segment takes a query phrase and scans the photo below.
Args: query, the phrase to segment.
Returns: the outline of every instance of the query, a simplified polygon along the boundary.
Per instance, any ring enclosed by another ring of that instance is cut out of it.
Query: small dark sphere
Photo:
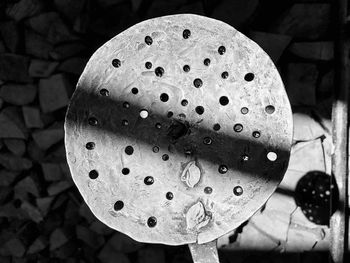
[[[131,146],[127,146],[125,149],[125,153],[128,155],[132,155],[134,151],[134,148]]]
[[[211,194],[213,190],[212,189],[211,187],[206,187],[205,186],[204,191],[206,194]]]
[[[106,89],[101,89],[100,92],[101,95],[104,96],[109,96],[109,91]]]
[[[184,65],[183,68],[184,73],[185,72],[189,72],[190,70],[190,66],[188,65]]]
[[[173,199],[173,193],[171,192],[167,192],[166,195],[166,199],[171,200]]]
[[[128,102],[124,102],[123,104],[123,108],[130,108],[130,104]]]
[[[123,168],[122,170],[122,174],[126,175],[130,173],[130,169],[128,168]]]
[[[253,137],[255,138],[259,138],[261,135],[259,131],[254,131],[252,134]]]
[[[219,172],[219,173],[223,174],[227,173],[228,169],[229,168],[225,165],[220,165],[218,170]]]
[[[168,161],[169,159],[169,155],[167,154],[163,154],[162,157],[163,162],[164,161]]]
[[[210,137],[206,137],[203,139],[203,143],[206,145],[211,145],[212,143],[212,139]]]
[[[245,80],[249,82],[253,80],[254,78],[254,74],[252,73],[247,73],[244,78]]]
[[[243,194],[243,188],[240,186],[235,186],[233,190],[234,195],[239,196]]]
[[[221,127],[220,124],[217,123],[213,125],[213,129],[216,131],[219,131]]]
[[[218,49],[218,53],[221,55],[222,55],[226,52],[226,48],[224,46],[220,46]]]
[[[265,107],[265,109],[266,113],[271,114],[273,114],[275,111],[275,107],[273,105],[269,105]]]
[[[229,102],[229,101],[228,97],[224,96],[222,96],[221,98],[220,96],[219,102],[222,106],[226,106]]]
[[[89,125],[93,126],[97,126],[98,124],[98,120],[96,118],[92,117],[91,116],[88,120]]]
[[[95,147],[95,143],[93,142],[90,142],[86,143],[86,149],[91,150],[93,150]]]
[[[153,40],[150,36],[146,36],[145,39],[145,43],[148,45],[152,45],[153,41]]]
[[[152,149],[152,150],[154,153],[158,153],[159,151],[159,147],[158,146],[154,146]]]
[[[113,59],[112,62],[113,67],[118,68],[121,66],[121,61],[118,59]]]
[[[222,73],[221,76],[223,79],[227,79],[229,75],[230,74],[226,71]]]
[[[200,115],[202,115],[204,112],[204,107],[200,106],[197,106],[195,109],[196,113]]]
[[[203,84],[202,80],[198,78],[197,78],[193,81],[193,85],[197,88],[200,88]]]
[[[135,88],[131,88],[133,89],[131,90],[133,94],[137,95],[136,94],[138,93],[138,89],[134,87]]]
[[[150,62],[146,62],[145,65],[146,69],[151,69],[152,67],[152,63]]]
[[[209,66],[211,62],[209,58],[206,58],[206,60],[205,58],[203,62],[205,66]]]
[[[169,99],[169,95],[165,93],[162,93],[160,96],[160,100],[163,102],[167,102]]]
[[[191,35],[191,31],[189,29],[185,29],[183,32],[183,37],[184,39],[188,39]]]
[[[123,201],[120,200],[118,201],[114,204],[114,210],[117,211],[121,211],[119,210],[123,209],[124,205]]]
[[[241,124],[235,124],[233,128],[235,132],[241,132],[243,129],[243,125]]]
[[[98,176],[99,175],[97,170],[91,170],[89,173],[90,180],[91,179],[96,179]]]
[[[164,73],[164,69],[162,67],[158,67],[155,69],[155,73],[157,77],[162,77]]]
[[[153,217],[149,217],[147,221],[147,225],[150,227],[155,227],[157,223],[157,219],[156,218],[152,216]]]
[[[154,182],[154,178],[151,176],[147,176],[146,178],[145,176],[144,183],[147,185],[152,185]]]
[[[167,114],[167,117],[170,118],[173,116],[173,112],[171,111],[170,110]]]

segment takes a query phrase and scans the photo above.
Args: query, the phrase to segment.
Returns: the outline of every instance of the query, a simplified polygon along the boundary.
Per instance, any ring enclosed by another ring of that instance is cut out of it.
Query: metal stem
[[[195,243],[189,244],[189,247],[193,260],[194,263],[219,263],[219,260],[217,248],[217,239],[213,241],[208,243],[203,244],[199,244]]]
[[[331,230],[331,258],[336,263],[344,262],[344,252],[347,248],[348,242],[348,217],[347,213],[348,201],[348,173],[349,169],[348,164],[348,115],[348,91],[349,87],[348,78],[348,47],[346,41],[346,32],[345,32],[347,20],[347,0],[336,0],[336,16],[335,63],[335,89],[332,113],[333,135],[334,153],[332,157],[332,171],[339,193],[339,203],[333,204],[335,211],[331,218],[330,224]]]

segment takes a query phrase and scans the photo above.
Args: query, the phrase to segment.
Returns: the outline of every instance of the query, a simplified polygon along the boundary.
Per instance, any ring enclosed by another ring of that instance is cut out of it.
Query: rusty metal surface
[[[281,180],[288,164],[292,137],[292,117],[290,105],[279,74],[270,58],[258,45],[230,26],[220,21],[195,15],[175,15],[148,20],[132,27],[113,38],[95,52],[88,63],[79,81],[67,113],[65,127],[65,141],[68,161],[74,181],[86,202],[96,217],[109,226],[130,236],[138,241],[176,245],[196,242],[200,244],[212,241],[238,226],[252,215],[271,195]]]

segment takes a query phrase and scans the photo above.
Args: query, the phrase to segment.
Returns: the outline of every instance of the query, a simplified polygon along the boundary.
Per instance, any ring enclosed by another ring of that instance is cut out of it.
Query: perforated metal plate
[[[281,180],[288,164],[292,135],[292,115],[288,99],[278,72],[267,54],[255,43],[230,26],[222,22],[199,16],[186,14],[162,17],[145,21],[130,28],[113,38],[96,51],[88,63],[79,81],[66,116],[65,137],[67,156],[73,179],[92,212],[105,224],[140,241],[176,245],[195,242],[202,243],[211,241],[237,227],[263,205]]]

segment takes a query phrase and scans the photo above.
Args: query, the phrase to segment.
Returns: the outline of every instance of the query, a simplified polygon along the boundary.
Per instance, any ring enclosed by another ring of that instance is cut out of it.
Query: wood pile
[[[67,166],[63,141],[63,124],[66,108],[79,76],[92,53],[107,40],[128,27],[142,20],[158,16],[179,13],[194,13],[219,19],[232,25],[257,42],[271,57],[280,71],[293,107],[295,126],[294,143],[290,167],[281,186],[294,192],[295,181],[311,170],[319,170],[330,174],[330,156],[332,149],[330,137],[330,111],[333,86],[333,49],[331,23],[331,4],[325,0],[302,0],[280,1],[252,0],[222,1],[204,0],[51,0],[3,0],[0,4],[0,262],[141,262],[145,263],[158,262],[192,262],[187,247],[172,247],[139,243],[105,226],[94,217],[82,199],[73,183]],[[261,211],[234,233],[219,241],[230,250],[264,250],[282,252],[308,251],[315,249],[325,249],[329,232],[328,227],[310,222],[295,203],[293,197],[276,193]],[[237,262],[237,258],[224,253],[225,262]],[[242,255],[239,261],[248,263],[249,257]],[[252,262],[263,262],[263,258],[255,257]]]

